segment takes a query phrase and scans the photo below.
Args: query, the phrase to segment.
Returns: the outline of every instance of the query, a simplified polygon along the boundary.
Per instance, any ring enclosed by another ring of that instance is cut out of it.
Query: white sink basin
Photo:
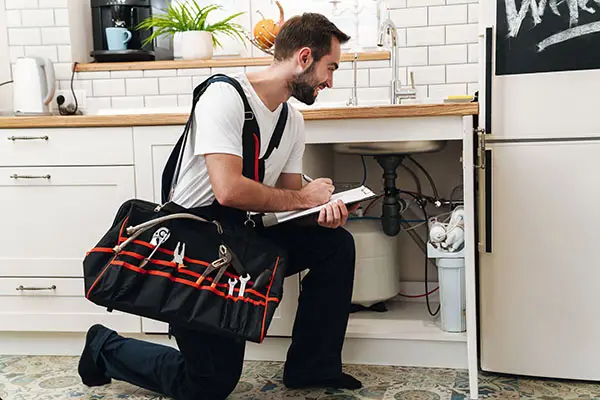
[[[406,155],[418,153],[426,153],[440,151],[445,147],[447,141],[439,140],[426,140],[418,141],[412,140],[410,141],[371,142],[347,143],[338,143],[333,146],[334,151],[344,154],[373,155]]]

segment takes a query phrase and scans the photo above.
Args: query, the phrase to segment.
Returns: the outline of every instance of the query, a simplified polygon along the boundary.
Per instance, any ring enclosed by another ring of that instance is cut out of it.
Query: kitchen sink
[[[441,140],[425,140],[423,141],[399,141],[377,142],[338,143],[333,145],[334,151],[344,154],[373,155],[406,155],[418,153],[426,153],[440,151],[445,147],[447,141]]]

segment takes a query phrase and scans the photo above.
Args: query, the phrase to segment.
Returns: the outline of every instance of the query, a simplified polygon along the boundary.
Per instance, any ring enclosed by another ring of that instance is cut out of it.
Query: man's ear
[[[298,51],[297,56],[297,61],[299,66],[304,70],[309,67],[312,63],[313,61],[312,52],[310,48],[308,47],[303,47]]]

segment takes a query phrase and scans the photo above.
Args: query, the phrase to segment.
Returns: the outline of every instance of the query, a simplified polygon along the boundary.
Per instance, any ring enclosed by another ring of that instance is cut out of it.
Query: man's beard
[[[313,74],[315,65],[313,62],[307,69],[297,76],[295,80],[290,83],[291,91],[291,96],[292,96],[301,102],[307,105],[313,105],[317,97],[316,90],[320,85],[320,83],[316,82]]]

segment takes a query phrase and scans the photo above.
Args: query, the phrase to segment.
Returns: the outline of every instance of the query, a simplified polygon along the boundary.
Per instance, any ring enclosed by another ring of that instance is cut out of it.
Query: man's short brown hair
[[[349,36],[337,28],[331,21],[321,14],[315,13],[305,13],[300,16],[295,16],[286,21],[280,30],[276,37],[274,47],[274,56],[275,60],[280,61],[287,59],[293,55],[295,51],[303,47],[310,47],[313,58],[316,62],[331,51],[331,41],[334,36],[342,45],[351,39]]]

